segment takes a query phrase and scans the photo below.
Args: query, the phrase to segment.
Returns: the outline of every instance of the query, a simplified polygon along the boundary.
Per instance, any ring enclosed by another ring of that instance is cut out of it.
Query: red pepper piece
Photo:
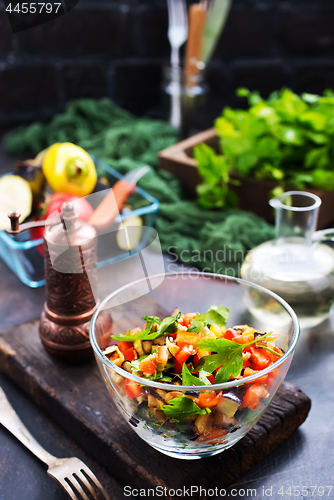
[[[132,361],[136,359],[136,355],[135,351],[133,347],[132,347],[123,352],[123,356],[124,355],[126,361]]]
[[[184,347],[175,355],[174,359],[182,366],[186,360],[187,360],[190,355],[190,354],[186,348]]]
[[[157,370],[157,360],[156,356],[152,355],[149,355],[149,356],[141,361],[140,360],[139,369],[146,375],[153,375]]]
[[[194,366],[196,367],[200,359],[205,356],[210,354],[211,353],[203,350],[201,350],[199,349],[196,355],[194,356],[193,361]]]
[[[190,345],[195,346],[196,343],[200,341],[202,337],[201,333],[197,334],[198,333],[189,332],[179,331],[178,330],[176,339],[178,347],[182,348]]]
[[[235,330],[231,329],[228,329],[222,337],[228,340],[234,340],[238,335],[238,334]]]
[[[243,399],[243,403],[242,404],[241,409],[246,407],[252,409],[252,410],[257,408],[261,400],[261,399],[265,398],[268,394],[268,393],[265,387],[261,384],[255,383],[249,387]]]
[[[163,367],[167,364],[168,360],[168,350],[167,346],[159,346],[157,349],[157,362],[162,364]]]
[[[222,391],[220,391],[217,395],[215,391],[212,392],[208,393],[204,393],[204,392],[200,393],[199,398],[195,398],[195,402],[200,408],[211,407],[215,406],[218,404],[219,400],[222,396]]]
[[[127,350],[133,347],[133,343],[125,341],[121,341],[118,345],[118,349],[124,354]]]
[[[129,379],[125,379],[124,384],[127,394],[130,399],[138,398],[143,392],[143,391],[139,384],[136,383],[136,382]]]
[[[251,355],[250,362],[251,363],[254,370],[261,370],[267,368],[272,362],[270,355],[271,354],[263,349],[257,349],[253,346],[250,346]]]

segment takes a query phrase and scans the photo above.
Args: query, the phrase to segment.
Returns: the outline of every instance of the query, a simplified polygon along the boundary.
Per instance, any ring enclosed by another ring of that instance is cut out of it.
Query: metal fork
[[[170,95],[170,108],[169,123],[178,130],[180,130],[182,121],[181,110],[181,95],[182,87],[181,83],[182,75],[180,64],[179,49],[187,39],[188,31],[188,25],[186,5],[185,0],[167,0],[168,6],[169,25],[168,30],[168,37],[171,47],[171,67],[169,91]]]
[[[179,54],[179,50],[187,38],[188,31],[187,12],[185,0],[167,0],[168,6],[169,23],[168,32],[168,38],[172,49],[171,54],[171,65],[177,67],[180,65]]]
[[[75,457],[62,459],[54,457],[43,448],[30,433],[18,416],[7,399],[5,394],[0,386],[0,423],[6,428],[34,454],[38,458],[43,462],[48,465],[48,469],[47,473],[52,477],[57,480],[73,500],[78,500],[81,498],[85,500],[90,500],[83,487],[84,486],[94,500],[104,499],[111,500],[109,496],[101,484],[93,473],[82,461]],[[93,483],[94,489],[91,483]]]

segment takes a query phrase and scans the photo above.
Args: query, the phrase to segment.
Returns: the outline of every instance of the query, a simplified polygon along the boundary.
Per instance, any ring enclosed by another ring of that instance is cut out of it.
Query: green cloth
[[[168,172],[157,170],[157,153],[177,141],[177,134],[166,122],[144,118],[137,118],[117,106],[107,97],[97,101],[90,99],[80,99],[70,102],[64,112],[54,117],[48,125],[34,123],[29,126],[22,126],[8,134],[4,141],[5,150],[14,155],[30,150],[35,154],[55,142],[72,142],[82,147],[124,174],[144,164],[149,164],[152,168],[139,182],[140,186],[160,201],[161,206],[156,225],[163,251],[168,253],[174,261],[178,260],[190,265],[209,271],[238,275],[242,261],[248,251],[255,246],[274,237],[274,228],[255,215],[241,210],[209,211],[202,208],[193,201],[185,200],[181,183]]]
[[[163,251],[168,253],[176,261],[176,256],[183,262],[209,272],[222,273],[236,276],[240,275],[240,267],[248,251],[254,247],[274,237],[274,228],[254,214],[235,209],[236,210],[205,211],[199,206],[190,201],[181,201],[171,204],[162,203],[156,226],[162,246]]]

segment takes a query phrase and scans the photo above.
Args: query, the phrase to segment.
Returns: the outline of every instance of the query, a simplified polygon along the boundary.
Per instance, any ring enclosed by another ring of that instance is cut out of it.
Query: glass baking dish
[[[16,237],[10,236],[4,231],[0,231],[0,257],[7,265],[18,277],[23,283],[32,288],[42,287],[45,283],[44,274],[44,259],[42,255],[38,250],[38,246],[43,244],[43,239],[34,240],[30,239],[30,232],[27,231]],[[119,215],[113,224],[118,226],[124,220],[130,217],[138,216],[142,218],[143,228],[140,241],[136,248],[132,250],[132,254],[139,251],[146,245],[150,229],[154,224],[160,204],[157,199],[152,196],[138,186],[135,194],[130,197],[126,204],[133,208]],[[105,163],[93,156],[99,179],[107,178],[111,187],[119,180],[123,178],[117,171]],[[129,256],[129,252],[119,249],[119,253],[109,256],[104,252],[98,252],[98,266],[99,268],[125,258]]]

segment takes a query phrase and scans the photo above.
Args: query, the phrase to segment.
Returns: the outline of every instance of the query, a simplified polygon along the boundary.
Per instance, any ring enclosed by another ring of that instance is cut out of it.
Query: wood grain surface
[[[292,434],[306,418],[310,409],[310,399],[301,391],[290,383],[283,383],[270,406],[260,420],[247,435],[233,447],[215,457],[192,461],[173,459],[157,452],[138,437],[120,415],[110,398],[94,361],[86,365],[70,367],[50,358],[41,346],[38,335],[38,321],[32,321],[3,331],[0,335],[0,367],[10,378],[20,386],[68,432],[100,463],[106,467],[115,478],[125,485],[130,484],[137,487],[154,487],[159,485],[174,488],[195,485],[211,488],[228,486],[254,465],[265,457]]]

